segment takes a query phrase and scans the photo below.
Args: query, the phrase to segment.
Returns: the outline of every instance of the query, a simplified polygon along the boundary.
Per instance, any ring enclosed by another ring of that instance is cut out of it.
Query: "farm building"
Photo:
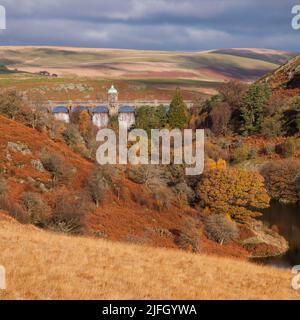
[[[108,126],[109,120],[109,111],[107,107],[105,106],[98,106],[92,109],[92,118],[93,126],[94,124],[98,129],[105,128]]]
[[[133,107],[129,106],[123,106],[119,108],[118,117],[119,127],[121,127],[129,129],[135,124],[135,110]]]
[[[63,122],[68,123],[70,122],[70,118],[69,109],[67,107],[63,106],[58,106],[54,108],[53,108],[52,112],[56,120],[58,120]]]

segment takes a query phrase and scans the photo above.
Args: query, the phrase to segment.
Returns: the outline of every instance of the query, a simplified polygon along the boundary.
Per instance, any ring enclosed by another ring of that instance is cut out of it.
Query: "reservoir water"
[[[264,210],[262,220],[269,226],[275,225],[278,229],[280,234],[288,240],[289,244],[289,251],[282,256],[272,258],[262,259],[262,263],[284,268],[289,268],[295,265],[300,265],[300,205],[291,205],[281,204],[278,202],[272,202],[270,208]]]

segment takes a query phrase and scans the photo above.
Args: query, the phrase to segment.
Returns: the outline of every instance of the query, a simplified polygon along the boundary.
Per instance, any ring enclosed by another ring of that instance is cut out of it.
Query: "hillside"
[[[120,99],[125,100],[144,99],[170,99],[173,88],[180,84],[186,99],[193,99],[197,93],[212,95],[223,81],[231,79],[236,79],[248,82],[256,80],[266,73],[275,69],[281,64],[293,57],[296,54],[290,52],[261,49],[232,49],[198,52],[178,52],[100,49],[57,47],[2,47],[0,49],[0,65],[3,64],[11,70],[17,69],[19,73],[0,75],[0,87],[13,87],[21,91],[29,92],[33,95],[41,94],[45,98],[55,100],[78,99],[85,100],[105,99],[108,85],[113,81],[120,90]],[[44,77],[36,74],[45,70],[60,77],[58,78]]]
[[[119,241],[171,248],[179,248],[183,245],[177,242],[182,235],[189,237],[198,237],[201,242],[201,248],[203,252],[221,255],[245,258],[250,254],[238,244],[232,243],[221,246],[205,237],[202,224],[199,220],[199,212],[189,207],[172,206],[168,209],[154,210],[155,202],[153,197],[145,186],[139,185],[127,179],[125,175],[121,173],[117,182],[121,190],[121,195],[108,194],[104,203],[89,215],[86,224],[86,232],[94,236]],[[95,164],[85,159],[73,151],[61,141],[52,141],[47,134],[27,127],[18,122],[0,116],[0,171],[8,180],[11,203],[21,199],[23,192],[34,192],[41,193],[44,200],[53,204],[58,196],[68,194],[68,189],[84,195],[88,177],[95,168]],[[67,170],[71,169],[73,174],[69,180],[53,185],[52,178],[48,171],[40,169],[36,164],[40,164],[41,154],[45,152],[63,157],[64,161],[63,168]]]
[[[269,73],[260,80],[260,82],[267,82],[273,90],[281,91],[285,89],[288,94],[295,93],[299,93],[300,89],[299,90],[300,84],[300,55],[298,55],[281,66],[272,72]]]
[[[0,214],[0,264],[6,266],[7,276],[7,290],[0,293],[0,298],[5,299],[157,299],[300,299],[300,292],[291,289],[291,279],[292,275],[289,271],[260,266],[246,262],[211,256],[190,254],[171,250],[129,245],[80,237],[71,237],[53,234],[39,230],[33,227],[23,226],[2,214]]]

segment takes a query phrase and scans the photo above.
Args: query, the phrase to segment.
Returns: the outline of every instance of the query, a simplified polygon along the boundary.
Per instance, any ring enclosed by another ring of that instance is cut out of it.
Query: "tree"
[[[243,97],[246,91],[248,86],[244,83],[239,81],[233,80],[226,82],[222,85],[220,86],[219,91],[222,97],[224,102],[228,103],[233,110],[236,109],[240,108],[241,104],[242,106]]]
[[[217,135],[226,134],[228,131],[228,125],[231,118],[231,109],[228,103],[224,102],[217,104],[212,110],[210,114],[212,122],[212,126],[211,128],[213,132]]]
[[[242,103],[241,110],[241,114],[243,121],[243,125],[241,131],[247,134],[251,134],[260,132],[263,119],[264,119],[265,108],[270,98],[271,94],[269,87],[265,84],[252,84],[245,94]]]
[[[262,167],[261,172],[265,179],[267,189],[272,198],[278,200],[282,202],[291,203],[295,203],[300,201],[299,185],[300,169],[300,160],[283,160],[274,162],[274,161],[268,163]]]
[[[164,128],[167,124],[167,112],[165,107],[161,105],[161,106],[156,107],[146,106],[139,107],[137,111],[136,122],[136,127],[140,129],[144,129],[147,132],[149,136],[151,129],[159,129]]]
[[[111,177],[104,171],[106,170],[101,170],[101,168],[96,168],[91,174],[88,179],[87,182],[87,188],[90,195],[96,206],[98,207],[100,202],[104,201],[106,194],[108,191],[112,182]]]
[[[169,124],[172,129],[176,128],[183,129],[186,125],[188,121],[188,114],[187,107],[184,102],[179,87],[177,87],[176,90],[175,94],[170,105],[170,109],[168,115]]]
[[[6,92],[1,92],[0,97],[0,114],[1,114],[10,118],[14,120],[19,115],[22,113],[24,103],[21,96],[20,95],[17,91],[4,91]]]
[[[210,209],[213,213],[227,215],[241,223],[251,222],[251,218],[259,216],[259,212],[253,211],[269,207],[269,203],[270,199],[265,189],[263,177],[258,173],[245,171],[237,169],[232,169],[220,170],[210,170],[206,173],[203,176],[197,187],[197,193],[204,205]]]
[[[82,136],[84,136],[88,134],[88,133],[91,129],[92,125],[90,116],[88,112],[89,111],[83,110],[85,111],[80,112],[79,117],[79,130]]]

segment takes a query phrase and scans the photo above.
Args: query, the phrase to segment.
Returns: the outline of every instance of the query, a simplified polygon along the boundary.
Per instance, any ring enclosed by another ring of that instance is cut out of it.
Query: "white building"
[[[133,107],[129,106],[122,106],[121,108],[120,106],[118,113],[118,117],[119,127],[121,127],[129,129],[135,124],[135,110]]]
[[[53,108],[52,112],[56,120],[58,120],[66,123],[70,123],[70,118],[69,109],[67,107],[63,106],[58,106],[54,108]]]
[[[118,112],[118,92],[116,88],[112,85],[110,89],[108,91],[108,97],[109,111],[110,115],[116,115]]]
[[[92,111],[92,121],[93,125],[100,129],[102,128],[106,128],[108,126],[109,120],[109,111],[107,107],[103,106],[96,106]]]

